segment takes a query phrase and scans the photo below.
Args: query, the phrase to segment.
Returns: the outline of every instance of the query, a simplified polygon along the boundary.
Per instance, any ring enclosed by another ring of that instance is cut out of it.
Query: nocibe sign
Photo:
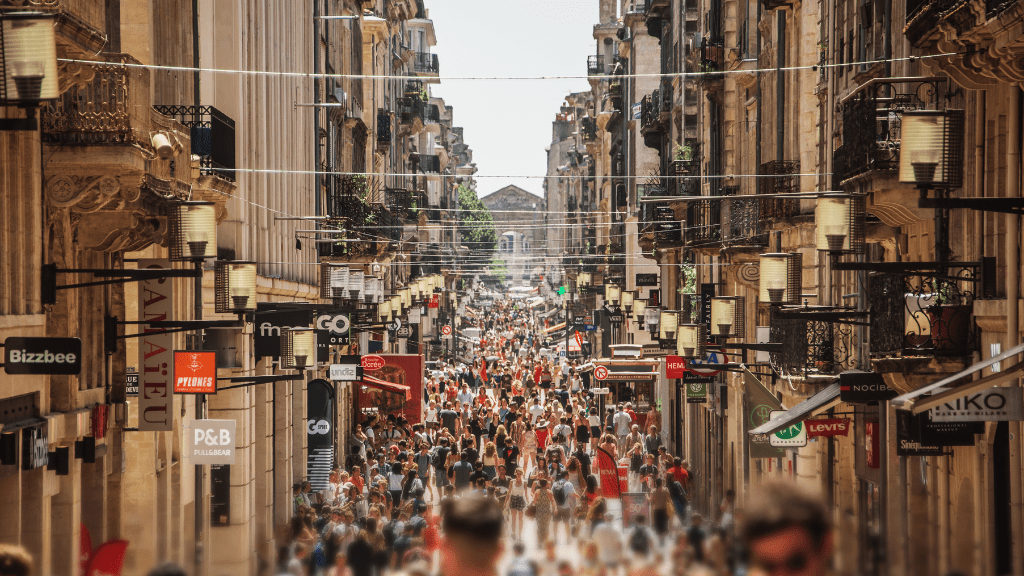
[[[81,371],[81,339],[74,338],[13,337],[5,339],[4,370],[8,374],[59,375],[78,375]]]

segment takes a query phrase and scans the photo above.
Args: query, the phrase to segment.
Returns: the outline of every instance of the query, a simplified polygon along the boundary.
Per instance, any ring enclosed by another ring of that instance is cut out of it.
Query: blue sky
[[[520,0],[509,2],[490,0],[425,0],[435,27],[441,77],[460,76],[508,77],[513,76],[586,76],[587,56],[596,51],[592,31],[598,19],[598,0]],[[432,87],[432,94],[444,98],[446,104],[454,106],[454,124],[465,128],[465,140],[472,149],[480,175],[514,175],[520,178],[478,178],[477,183],[478,194],[482,197],[507,185],[514,184],[539,196],[543,196],[542,179],[521,176],[543,176],[546,170],[545,148],[551,142],[551,124],[566,94],[590,89],[587,80],[581,78],[545,80],[451,80]]]

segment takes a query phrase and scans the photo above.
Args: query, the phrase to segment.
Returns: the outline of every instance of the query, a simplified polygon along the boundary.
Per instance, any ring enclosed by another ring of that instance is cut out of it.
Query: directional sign
[[[789,426],[770,435],[769,440],[771,446],[780,447],[799,447],[806,446],[807,442],[807,431],[803,422],[796,422]],[[769,416],[769,420],[777,414],[785,412],[772,410]]]
[[[715,365],[728,363],[728,356],[720,350],[717,351],[709,350],[703,359],[688,360],[689,369],[696,374],[704,376],[713,376],[718,374],[722,370],[714,369],[700,369],[699,366],[709,364]]]
[[[597,380],[602,381],[608,377],[609,373],[608,368],[604,366],[597,366],[594,370],[594,375]]]

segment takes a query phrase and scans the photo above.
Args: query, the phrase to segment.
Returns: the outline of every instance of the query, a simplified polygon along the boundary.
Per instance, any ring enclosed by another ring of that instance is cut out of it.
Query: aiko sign
[[[187,394],[216,394],[216,351],[174,351],[174,393]]]
[[[173,394],[170,380],[173,360],[173,335],[162,329],[156,329],[145,326],[139,347],[139,365],[143,368],[140,374],[138,431],[171,431],[173,423]],[[142,321],[164,321],[173,319],[173,280],[165,278],[141,281],[138,291],[138,318]],[[139,269],[171,269],[171,262],[166,259],[144,260],[138,262]]]

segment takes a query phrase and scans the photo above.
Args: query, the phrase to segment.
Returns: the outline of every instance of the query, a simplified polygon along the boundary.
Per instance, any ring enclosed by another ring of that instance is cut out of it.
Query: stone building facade
[[[537,270],[543,261],[542,247],[547,236],[547,229],[537,225],[538,219],[545,211],[545,203],[543,199],[514,185],[510,185],[480,198],[481,203],[490,211],[495,222],[495,230],[499,241],[495,249],[495,256],[505,262],[509,277],[506,282],[509,286],[516,285],[532,285],[542,273]]]

